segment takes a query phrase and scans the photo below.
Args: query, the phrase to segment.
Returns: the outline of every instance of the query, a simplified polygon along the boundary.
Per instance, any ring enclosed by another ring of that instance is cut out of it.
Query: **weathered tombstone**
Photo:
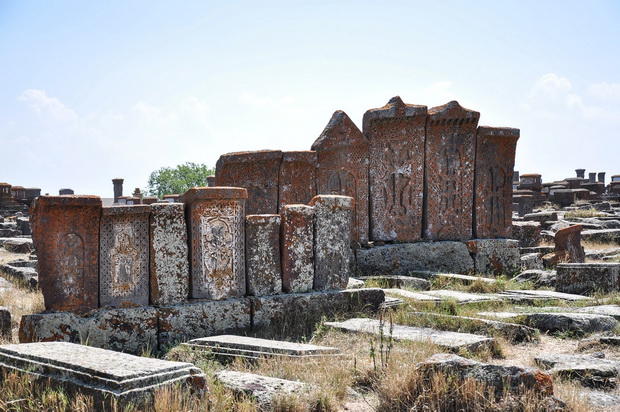
[[[599,172],[597,176],[598,178],[598,182],[605,184],[605,176],[606,172]]]
[[[566,293],[578,294],[605,293],[611,293],[619,290],[620,270],[620,263],[562,263],[557,266],[556,291]]]
[[[281,258],[283,290],[287,293],[292,293],[307,292],[312,291],[314,275],[314,234],[313,230],[314,208],[304,205],[285,205],[280,212],[281,218],[281,242],[282,260]]]
[[[216,185],[216,176],[214,175],[209,175],[211,176],[207,176],[207,186],[210,187],[215,187]]]
[[[246,214],[276,214],[278,207],[278,186],[280,166],[282,158],[282,151],[265,150],[263,151],[230,153],[220,156],[216,165],[216,182],[217,186],[239,187],[247,189],[248,197]]]
[[[314,206],[315,212],[314,239],[314,249],[315,267],[313,289],[320,290],[341,289],[346,288],[350,274],[350,261],[352,257],[351,244],[351,233],[350,228],[354,203],[354,198],[336,195],[319,195],[311,200],[310,205]]]
[[[147,197],[143,197],[142,202],[142,204],[149,205],[153,204],[158,202],[160,200],[156,197],[153,197],[149,196]]]
[[[517,182],[518,184],[519,180],[519,171],[513,171],[513,176],[512,180],[513,182]]]
[[[102,200],[95,196],[41,196],[33,202],[31,218],[33,238],[38,258],[39,283],[47,310],[67,311],[83,313],[97,308],[99,299],[99,278],[98,274],[99,258],[99,229]]]
[[[178,203],[180,198],[180,195],[176,194],[170,194],[168,195],[164,195],[163,197],[163,201],[171,203]]]
[[[190,297],[195,298],[204,298],[214,300],[244,296],[246,291],[244,243],[244,223],[245,209],[248,193],[247,189],[232,187],[217,187],[211,188],[204,187],[190,189],[180,198],[186,205],[186,218],[188,222],[188,233],[190,248]]]
[[[564,260],[568,263],[583,263],[585,259],[585,253],[581,244],[581,233],[583,229],[583,225],[575,225],[558,230],[555,235],[555,252],[565,252],[564,256],[565,256]]]
[[[134,206],[115,206],[103,208],[101,219],[99,272],[100,282],[100,307],[120,307],[143,306],[148,305],[149,301],[149,215],[152,207],[146,205],[138,205]]]
[[[150,298],[151,304],[159,306],[169,304],[185,302],[189,296],[189,270],[187,232],[187,228],[184,215],[184,203],[155,203],[151,205],[150,226]]]
[[[281,219],[280,215],[247,215],[245,221],[245,250],[247,289],[247,294],[254,296],[274,295],[282,293],[282,274],[280,260],[280,233]]]
[[[74,195],[74,190],[69,188],[64,188],[59,190],[59,195]]]
[[[393,98],[382,108],[368,110],[363,117],[363,131],[370,144],[369,171],[370,201],[370,239],[376,241],[391,241],[410,242],[420,240],[422,233],[422,220],[424,185],[424,153],[427,107],[405,104],[398,96]]]
[[[517,142],[520,133],[519,129],[509,128],[497,128],[480,126],[477,133],[474,194],[474,238],[507,238],[511,236],[512,214],[511,210],[513,169]]]
[[[112,178],[113,185],[114,199],[114,203],[118,203],[118,201],[119,197],[123,196],[123,185],[124,179],[120,178],[114,178],[113,180]]]
[[[306,204],[317,194],[316,185],[316,173],[317,155],[315,151],[295,151],[293,152],[282,152],[282,159],[279,174],[279,191],[278,212],[285,204]]]
[[[530,190],[534,192],[539,192],[542,188],[542,178],[540,174],[521,174],[520,179],[519,190]]]
[[[369,223],[368,200],[369,185],[368,181],[369,149],[369,142],[345,112],[338,110],[333,115],[326,127],[321,134],[313,144],[311,149],[317,152],[317,164],[316,177],[318,194],[325,194],[349,196],[355,198],[355,207],[352,226],[352,239],[357,242],[368,243],[368,227]]]
[[[578,178],[585,178],[585,170],[587,169],[575,169],[577,179]]]
[[[462,107],[454,100],[445,105],[429,109],[426,130],[425,163],[426,194],[425,198],[426,222],[424,230],[426,237],[431,240],[466,240],[472,238],[473,195],[474,177],[475,143],[477,126],[480,113]]]
[[[589,175],[588,179],[588,183],[596,183],[596,172],[590,172]]]
[[[561,207],[569,206],[575,202],[576,198],[576,194],[574,189],[555,189],[550,197],[550,200],[557,204]]]

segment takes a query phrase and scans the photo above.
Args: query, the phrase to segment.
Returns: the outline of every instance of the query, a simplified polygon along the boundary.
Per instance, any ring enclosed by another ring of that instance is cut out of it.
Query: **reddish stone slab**
[[[95,196],[41,196],[34,201],[31,211],[32,234],[38,258],[39,283],[44,297],[46,310],[68,311],[80,313],[84,313],[97,308],[99,300],[99,278],[98,274],[99,258],[99,227],[102,202],[100,198]]]
[[[278,186],[282,156],[282,151],[263,150],[265,151],[228,153],[221,156],[216,165],[216,186],[222,186],[246,188],[248,192],[246,214],[274,214],[278,212]]]
[[[474,238],[510,238],[512,225],[512,184],[516,145],[520,133],[519,129],[509,128],[499,128],[484,126],[480,126],[477,131],[476,144],[474,195]]]
[[[151,207],[147,205],[135,205],[131,206],[115,206],[103,208],[100,229],[100,259],[99,263],[100,291],[99,295],[100,307],[121,307],[144,306],[149,305],[149,215],[151,211]]]
[[[431,240],[466,240],[472,237],[473,196],[474,180],[475,141],[478,120],[481,115],[477,112],[461,107],[455,100],[445,105],[429,109],[426,130],[425,168],[426,172],[426,214],[425,237]]]
[[[317,194],[316,185],[316,173],[317,155],[315,151],[295,151],[293,152],[283,152],[282,157],[282,162],[280,166],[279,181],[279,197],[278,212],[285,204],[306,204]]]
[[[282,276],[280,260],[280,232],[281,220],[280,215],[248,215],[246,218],[246,226],[245,230],[246,240],[246,263],[247,295],[260,296],[278,294],[282,293]]]
[[[407,105],[398,97],[394,97],[382,108],[369,110],[364,114],[363,131],[370,144],[369,171],[370,199],[370,239],[376,241],[395,241],[408,242],[420,240],[422,232],[422,220],[424,181],[424,149],[427,106]]]
[[[352,215],[354,204],[354,198],[336,195],[319,195],[311,200],[310,205],[315,208],[314,241],[314,264],[315,268],[314,275],[313,290],[345,289],[347,285],[351,270],[350,264],[352,257],[350,225],[352,221]]]
[[[317,152],[317,164],[316,177],[318,194],[339,195],[349,196],[355,198],[355,207],[352,226],[352,239],[357,242],[368,243],[369,208],[369,185],[368,181],[369,165],[369,143],[364,135],[348,116],[345,112],[338,110],[333,114],[331,119],[322,133],[313,144],[311,149]]]
[[[308,292],[312,290],[314,274],[314,208],[306,205],[285,205],[280,212],[281,218],[281,259],[283,290],[287,293]]]
[[[248,194],[245,188],[225,187],[201,187],[190,189],[181,197],[181,201],[186,204],[186,218],[188,222],[188,234],[190,246],[190,297],[195,298],[203,298],[215,300],[244,296],[246,291],[244,242],[245,244],[244,225],[245,208]]]
[[[583,225],[575,225],[558,230],[555,235],[555,254],[561,254],[560,260],[566,263],[583,263],[585,260],[585,253],[581,244],[581,233],[583,229]]]
[[[184,213],[184,203],[155,203],[151,205],[152,211],[150,217],[150,300],[152,305],[160,305],[180,303],[185,302],[189,296],[189,266],[187,234],[187,228]]]

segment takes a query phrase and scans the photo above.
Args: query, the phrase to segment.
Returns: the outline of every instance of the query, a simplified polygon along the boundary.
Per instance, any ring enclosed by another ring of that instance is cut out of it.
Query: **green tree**
[[[203,164],[196,164],[191,162],[187,162],[174,168],[166,167],[161,168],[151,173],[148,182],[148,193],[152,196],[156,196],[161,199],[165,194],[182,194],[190,188],[207,186],[207,177],[214,174],[215,170]]]

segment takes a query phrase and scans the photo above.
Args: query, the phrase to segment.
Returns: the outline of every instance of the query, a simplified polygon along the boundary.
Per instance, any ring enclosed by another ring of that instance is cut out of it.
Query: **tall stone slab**
[[[32,235],[38,258],[39,283],[44,299],[46,310],[66,311],[84,313],[97,308],[99,299],[99,278],[98,274],[99,256],[99,228],[102,205],[101,198],[94,196],[40,196],[34,201],[31,212]]]
[[[280,215],[248,215],[245,222],[246,248],[246,270],[247,294],[253,296],[273,295],[282,293],[282,276],[280,260],[280,232],[281,220]]]
[[[281,259],[283,291],[287,293],[299,293],[310,292],[313,286],[314,272],[314,208],[306,205],[285,205],[280,212],[281,220]]]
[[[311,200],[310,204],[315,210],[314,243],[315,270],[313,286],[313,290],[323,290],[342,289],[346,288],[351,271],[350,262],[352,256],[350,228],[354,204],[354,199],[346,196],[332,195],[319,195]]]
[[[466,240],[472,237],[474,170],[477,125],[480,116],[478,112],[461,107],[455,100],[447,104],[429,109],[426,128],[425,165],[426,186],[425,207],[425,237],[431,240]]]
[[[144,306],[149,304],[149,215],[151,211],[151,207],[147,205],[134,205],[130,206],[115,206],[103,208],[100,231],[100,259],[99,263],[100,291],[99,295],[100,307],[121,307]]]
[[[282,157],[282,162],[280,166],[279,181],[279,195],[278,212],[285,204],[308,204],[311,199],[317,194],[316,185],[316,173],[317,155],[315,151],[295,151],[291,152],[283,152]]]
[[[244,237],[245,210],[248,194],[247,189],[234,187],[198,187],[190,189],[181,197],[181,201],[186,204],[186,218],[188,222],[188,233],[190,248],[190,297],[217,300],[244,296],[246,291]]]
[[[510,238],[512,225],[512,185],[514,164],[517,141],[520,133],[519,129],[511,128],[500,128],[484,126],[479,126],[477,132],[476,143],[474,197],[474,230],[473,237],[481,239],[500,238]]]
[[[424,182],[424,149],[427,106],[407,105],[398,97],[394,97],[384,107],[367,111],[364,115],[363,130],[370,144],[369,169],[370,203],[370,239],[376,241],[391,241],[410,242],[420,240],[422,232],[422,221]]]
[[[364,135],[345,112],[338,110],[333,114],[331,119],[322,133],[313,144],[311,149],[317,152],[317,164],[316,177],[318,194],[351,196],[355,199],[355,206],[352,225],[352,239],[363,244],[368,243],[369,217],[369,175],[369,143]]]
[[[150,227],[150,303],[158,306],[186,302],[189,296],[189,264],[187,234],[187,228],[184,213],[184,203],[169,203],[155,203],[151,204]]]
[[[278,212],[278,204],[279,200],[278,189],[282,151],[263,150],[263,151],[229,153],[221,156],[216,164],[216,186],[238,187],[247,189],[248,196],[246,214],[274,214]]]

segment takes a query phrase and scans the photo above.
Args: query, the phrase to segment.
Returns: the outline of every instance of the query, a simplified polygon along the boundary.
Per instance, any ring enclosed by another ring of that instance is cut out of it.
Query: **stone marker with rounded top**
[[[245,245],[246,251],[245,257],[246,263],[247,295],[258,296],[278,294],[282,293],[282,276],[280,260],[280,226],[281,220],[280,215],[246,215],[245,229],[246,241]]]
[[[306,205],[285,205],[280,212],[281,218],[281,258],[283,290],[287,293],[300,293],[312,291],[314,275],[314,208]]]
[[[244,296],[246,291],[245,266],[245,241],[244,228],[245,208],[249,193],[245,188],[231,187],[196,187],[189,190],[182,195],[181,201],[186,204],[186,211],[190,249],[190,297],[217,300]]]
[[[68,196],[41,196],[34,201],[31,214],[32,234],[39,261],[39,282],[47,310],[69,311],[83,313],[97,308],[99,303],[99,227],[102,202],[100,198],[95,196]]]

